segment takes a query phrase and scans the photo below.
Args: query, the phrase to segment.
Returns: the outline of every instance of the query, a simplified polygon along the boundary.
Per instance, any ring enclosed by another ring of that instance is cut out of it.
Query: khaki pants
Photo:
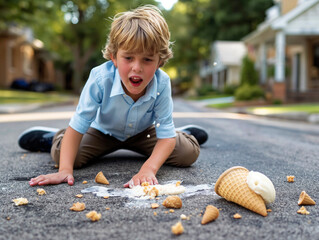
[[[144,131],[122,142],[109,135],[106,135],[99,131],[91,127],[84,135],[80,144],[79,149],[74,164],[74,168],[80,168],[89,162],[120,149],[124,149],[131,150],[146,156],[150,156],[157,141],[155,127],[153,125]],[[172,153],[166,161],[165,164],[182,167],[188,167],[196,161],[200,152],[200,148],[198,143],[194,136],[186,134],[187,133],[177,131],[176,142],[176,146]],[[59,165],[61,143],[66,129],[63,129],[58,131],[54,137],[51,152],[52,159]]]

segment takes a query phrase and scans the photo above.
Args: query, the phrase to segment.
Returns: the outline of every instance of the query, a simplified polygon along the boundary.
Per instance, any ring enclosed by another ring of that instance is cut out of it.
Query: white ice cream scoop
[[[261,196],[267,204],[273,202],[275,199],[276,194],[275,189],[273,184],[269,178],[263,174],[259,172],[250,171],[247,177],[247,183],[250,189],[254,190],[253,191]]]

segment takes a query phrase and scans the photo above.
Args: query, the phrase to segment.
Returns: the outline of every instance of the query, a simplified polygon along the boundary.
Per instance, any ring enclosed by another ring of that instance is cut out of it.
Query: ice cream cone
[[[302,191],[299,197],[298,204],[299,205],[314,205],[317,203],[304,191]]]
[[[255,193],[254,191],[250,189],[247,183],[247,176],[249,172],[246,168],[238,166],[237,167],[233,167],[225,171],[218,179],[215,185],[215,191],[219,196],[223,197],[227,200],[238,204],[246,208],[263,216],[267,216],[267,213],[265,203],[263,199],[260,195]]]
[[[106,178],[102,172],[101,170],[96,176],[95,178],[95,182],[98,183],[104,184],[108,185],[109,183],[109,182]]]
[[[201,224],[206,224],[217,219],[219,215],[219,210],[215,207],[211,205],[208,205],[206,208],[205,212],[202,219]]]

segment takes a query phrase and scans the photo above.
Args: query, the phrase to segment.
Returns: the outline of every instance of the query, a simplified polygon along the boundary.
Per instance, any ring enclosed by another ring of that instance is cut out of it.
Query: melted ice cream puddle
[[[176,186],[176,181],[172,181],[168,183],[161,185],[154,185],[146,186],[151,189],[155,186],[158,190],[158,196],[169,195],[178,195],[182,198],[183,197],[187,197],[195,195],[211,195],[215,194],[214,189],[214,184],[189,185],[181,186],[182,185]],[[111,188],[99,186],[93,186],[80,191],[83,193],[92,193],[98,197],[111,196],[118,197],[129,198],[133,200],[144,200],[151,199],[152,197],[144,192],[145,187],[141,186],[136,186],[132,189],[126,188]],[[136,201],[127,203],[127,204],[135,207],[138,206]],[[143,205],[145,206],[145,202],[142,201]]]

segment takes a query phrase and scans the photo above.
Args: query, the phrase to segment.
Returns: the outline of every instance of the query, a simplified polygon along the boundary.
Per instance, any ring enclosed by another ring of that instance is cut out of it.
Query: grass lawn
[[[208,107],[220,109],[228,108],[233,107],[233,103],[220,103],[218,104],[210,104],[206,106]]]
[[[271,106],[255,107],[251,107],[247,108],[247,111],[255,114],[262,115],[273,114],[277,114],[291,112],[304,112],[310,114],[319,113],[319,103],[310,103],[308,104],[297,104],[281,105]],[[234,106],[234,104],[232,103],[222,103],[220,104],[212,104],[208,105],[208,107],[220,109],[230,108]]]
[[[203,96],[189,97],[189,100],[201,100],[210,99],[219,98],[230,97],[233,95],[223,94],[218,94],[214,93],[212,94]]]
[[[0,88],[0,104],[21,103],[35,103],[56,102],[61,102],[65,101],[71,97],[55,92],[53,92],[42,93],[23,91],[13,90],[1,90]]]
[[[311,114],[315,113],[319,113],[319,103],[315,103],[311,104],[302,104],[282,105],[277,106],[261,107],[253,107],[246,109],[249,111],[255,114],[265,115],[268,114],[276,114],[290,112],[303,112]]]

